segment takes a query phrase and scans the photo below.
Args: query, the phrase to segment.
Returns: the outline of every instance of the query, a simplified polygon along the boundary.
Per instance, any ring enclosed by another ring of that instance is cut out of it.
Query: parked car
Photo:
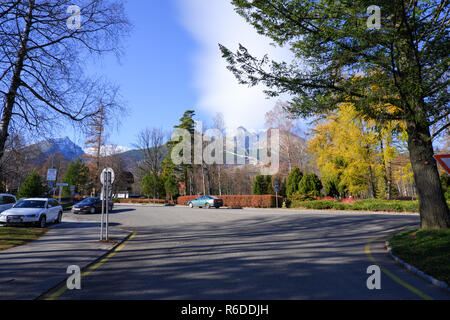
[[[98,197],[89,197],[91,198],[87,198],[76,204],[72,207],[72,211],[74,214],[87,213],[94,214],[98,212],[101,212],[102,206],[102,200]],[[112,212],[114,205],[113,201],[110,200],[109,203],[108,212]]]
[[[203,208],[208,208],[212,207],[219,208],[223,206],[223,200],[213,196],[201,196],[193,200],[189,201],[187,204],[190,208],[197,207]]]
[[[17,201],[15,196],[10,194],[0,194],[0,213],[13,207],[13,206]]]
[[[44,198],[32,198],[28,199],[20,199],[12,208],[5,211],[0,214],[0,224],[13,225],[36,225],[43,229],[49,223],[59,223],[62,221],[63,209],[56,200]]]

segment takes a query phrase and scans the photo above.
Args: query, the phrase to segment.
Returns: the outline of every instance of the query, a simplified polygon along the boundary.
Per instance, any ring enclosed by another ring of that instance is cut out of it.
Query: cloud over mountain
[[[239,84],[232,73],[226,69],[227,64],[221,56],[218,44],[222,44],[232,50],[236,50],[241,42],[252,54],[262,58],[267,53],[271,59],[278,61],[289,61],[291,56],[290,51],[286,49],[276,48],[270,44],[270,40],[258,34],[242,17],[237,14],[229,1],[179,0],[178,2],[182,24],[189,31],[199,44],[198,50],[193,58],[193,73],[195,86],[198,96],[197,107],[212,114],[221,112],[228,127],[236,128],[242,125],[252,129],[260,129],[264,123],[264,116],[276,103],[276,99],[266,99],[262,86],[250,88]]]

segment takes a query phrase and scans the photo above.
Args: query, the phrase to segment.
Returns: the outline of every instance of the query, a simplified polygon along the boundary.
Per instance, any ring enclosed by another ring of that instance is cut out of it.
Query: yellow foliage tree
[[[319,123],[313,132],[313,137],[308,143],[309,150],[314,154],[324,182],[326,191],[331,183],[338,194],[329,194],[343,196],[351,195],[357,197],[367,196],[372,197],[390,197],[392,185],[392,163],[398,154],[398,148],[394,142],[394,131],[399,129],[400,123],[390,123],[380,126],[373,120],[367,120],[360,116],[352,104],[344,102],[337,111],[328,115],[324,120]],[[379,188],[379,182],[384,180],[387,188]]]

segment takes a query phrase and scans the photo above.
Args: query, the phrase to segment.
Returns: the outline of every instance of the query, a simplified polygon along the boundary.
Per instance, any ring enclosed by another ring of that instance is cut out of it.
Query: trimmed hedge
[[[128,204],[126,203],[133,204],[165,204],[166,202],[166,200],[162,199],[118,199],[117,198],[116,203]]]
[[[223,196],[215,196],[222,199],[225,207],[236,208],[242,207],[259,208],[276,208],[276,195],[225,195]],[[187,205],[187,202],[195,199],[200,196],[179,196],[177,202],[180,205]],[[280,196],[278,196],[278,206],[281,207],[284,199]]]

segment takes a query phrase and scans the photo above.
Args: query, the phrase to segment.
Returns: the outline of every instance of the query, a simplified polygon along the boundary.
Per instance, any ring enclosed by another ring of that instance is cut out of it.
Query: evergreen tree
[[[142,180],[141,184],[143,193],[146,197],[156,199],[160,189],[160,180],[156,173],[152,172],[153,173],[147,174],[145,175]]]
[[[301,180],[302,180],[303,174],[300,170],[299,168],[293,168],[290,173],[287,179],[286,186],[286,196],[289,198],[298,191],[298,187]]]
[[[257,175],[254,180],[254,182],[252,190],[252,194],[255,195],[262,195],[266,194],[267,190],[267,182],[264,176],[260,175]]]
[[[298,189],[299,193],[303,195],[308,195],[310,194],[314,196],[320,196],[321,193],[320,193],[323,187],[321,182],[318,176],[314,174],[305,174],[299,184]]]
[[[45,194],[45,189],[42,183],[42,181],[40,177],[36,171],[34,171],[30,173],[30,174],[24,182],[20,187],[20,189],[17,195],[17,198],[24,198],[41,197]]]
[[[272,176],[269,175],[265,177],[266,179],[266,189],[265,194],[271,195],[275,195],[275,190],[273,184],[273,180]]]
[[[64,182],[68,184],[75,186],[75,193],[84,193],[88,187],[89,177],[89,169],[81,159],[77,159],[77,160],[70,163],[66,172],[64,176]],[[70,187],[63,187],[63,194],[66,196],[70,196]]]
[[[166,194],[170,196],[172,200],[178,193],[178,184],[174,175],[172,174],[171,176],[170,174],[165,182],[165,188]]]
[[[328,177],[328,178],[324,180],[324,190],[327,196],[333,197],[335,198],[340,196],[339,187],[339,182],[338,178],[334,177]]]
[[[192,172],[194,156],[193,151],[194,153],[194,142],[195,126],[195,122],[193,118],[195,115],[195,110],[187,110],[180,119],[180,124],[173,127],[176,129],[182,129],[186,130],[190,133],[191,137],[191,152],[190,156],[191,162],[190,164],[182,164],[177,168],[173,167],[179,172],[181,172],[183,182],[187,190],[191,191],[191,187],[189,184],[189,176]],[[169,158],[174,146],[181,142],[181,137],[179,141],[168,141],[169,153]]]

